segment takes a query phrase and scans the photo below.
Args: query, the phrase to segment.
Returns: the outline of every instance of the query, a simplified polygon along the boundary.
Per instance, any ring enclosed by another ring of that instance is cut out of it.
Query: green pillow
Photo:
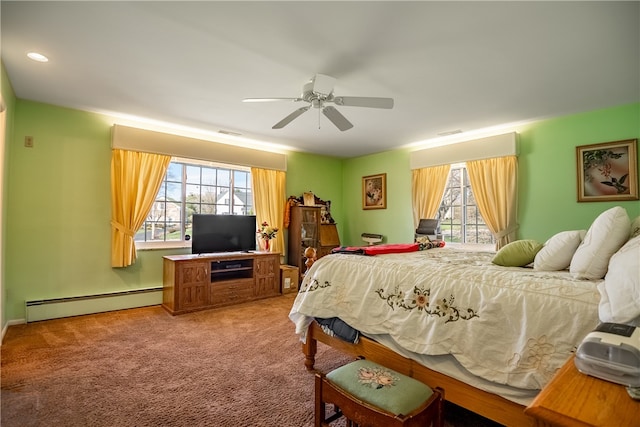
[[[512,267],[518,267],[525,266],[533,262],[537,253],[542,249],[544,245],[534,240],[517,240],[506,245],[498,251],[492,260],[493,263],[498,265]]]

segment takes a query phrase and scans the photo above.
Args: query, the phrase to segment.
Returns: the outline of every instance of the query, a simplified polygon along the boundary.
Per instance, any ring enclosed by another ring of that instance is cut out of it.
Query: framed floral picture
[[[386,209],[387,205],[386,173],[367,176],[362,177],[362,197],[363,209]]]
[[[580,146],[576,146],[577,174],[577,202],[638,200],[637,139],[618,141]]]

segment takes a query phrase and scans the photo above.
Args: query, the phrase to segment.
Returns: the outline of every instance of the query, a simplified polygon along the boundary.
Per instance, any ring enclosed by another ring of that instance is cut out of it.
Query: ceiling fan
[[[274,125],[271,129],[281,129],[308,110],[312,107],[316,108],[320,111],[341,131],[345,131],[353,127],[353,124],[348,121],[336,108],[329,104],[333,104],[341,106],[349,106],[388,109],[393,108],[394,102],[393,98],[370,97],[335,96],[333,90],[336,79],[330,76],[320,74],[316,74],[312,79],[303,86],[303,90],[301,96],[297,98],[245,98],[242,102],[261,102],[280,101],[305,102],[309,104],[296,110]]]

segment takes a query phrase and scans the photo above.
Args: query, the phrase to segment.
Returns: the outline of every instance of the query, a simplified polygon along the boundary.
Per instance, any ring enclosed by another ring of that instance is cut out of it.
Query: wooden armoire
[[[323,224],[321,220],[321,206],[293,206],[290,212],[290,221],[288,233],[288,265],[297,266],[301,276],[305,273],[306,269],[304,253],[307,247],[311,247],[316,249],[317,257],[320,258],[330,253],[333,248],[340,246],[340,240],[335,223]]]

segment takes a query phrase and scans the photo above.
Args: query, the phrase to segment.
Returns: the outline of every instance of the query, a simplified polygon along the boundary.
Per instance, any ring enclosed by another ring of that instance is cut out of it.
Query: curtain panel
[[[451,165],[447,164],[438,166],[416,169],[412,170],[412,200],[413,208],[414,228],[417,227],[420,219],[435,218],[442,200],[450,171]]]
[[[286,200],[286,175],[285,171],[267,169],[251,168],[251,172],[254,202],[258,227],[262,222],[267,222],[270,226],[279,228],[279,231],[274,239],[271,240],[270,244],[272,252],[284,255],[284,239],[283,234],[284,230],[283,225]]]
[[[172,157],[170,156],[116,149],[112,151],[111,168],[111,206],[112,218],[111,222],[112,236],[111,263],[112,267],[126,267],[133,264],[137,257],[134,238],[136,232],[143,224],[151,209],[161,185]]]
[[[518,228],[517,219],[517,184],[518,162],[516,156],[501,157],[467,162],[466,165],[472,190],[482,217],[495,238],[497,250],[516,239],[516,233]]]

